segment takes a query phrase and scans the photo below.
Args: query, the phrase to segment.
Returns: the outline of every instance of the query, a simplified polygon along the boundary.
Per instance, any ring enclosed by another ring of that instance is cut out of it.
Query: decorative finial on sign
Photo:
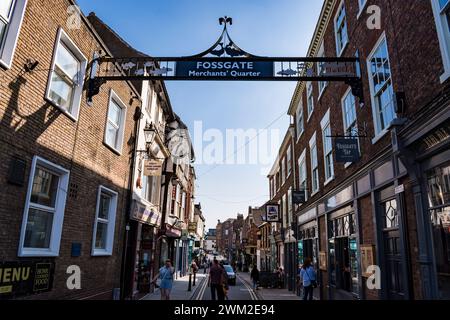
[[[225,26],[228,24],[232,25],[232,18],[230,17],[225,16],[220,18],[219,19],[219,23],[220,25],[225,24]]]

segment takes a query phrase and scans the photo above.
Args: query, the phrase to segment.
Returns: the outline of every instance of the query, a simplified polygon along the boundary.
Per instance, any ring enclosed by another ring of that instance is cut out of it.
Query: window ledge
[[[317,194],[319,193],[320,189],[317,190],[312,193],[311,192],[310,198],[311,198]]]
[[[324,182],[324,186],[326,186],[327,185],[335,179],[335,176],[334,175],[329,178]]]
[[[112,252],[110,252],[106,250],[99,250],[97,249],[92,252],[91,256],[101,257],[108,256],[112,256]]]
[[[348,38],[346,43],[342,48],[340,52],[338,52],[338,57],[341,57],[344,52],[349,44],[349,40]]]
[[[314,108],[311,113],[308,115],[307,122],[308,123],[314,112]]]
[[[9,70],[11,68],[11,64],[6,63],[3,59],[0,58],[0,66],[6,70]]]
[[[61,114],[62,113],[74,122],[76,122],[79,120],[75,117],[69,112],[65,109],[56,104],[55,102],[50,99],[46,97],[45,100],[54,107],[60,110]]]
[[[328,86],[328,82],[326,82],[326,84],[322,89],[321,91],[320,89],[319,95],[317,100],[320,101],[320,100],[323,95],[323,94],[326,90]]]
[[[304,130],[299,134],[301,135],[298,135],[296,142],[297,143],[298,143],[300,139],[303,135],[304,134]]]
[[[354,163],[352,162],[348,162],[344,164],[344,168],[346,169],[352,165]]]
[[[440,80],[441,84],[447,81],[448,79],[449,77],[450,79],[450,70],[446,70],[440,77]]]
[[[104,141],[103,144],[114,153],[119,156],[123,155],[122,154],[122,152],[116,149],[108,144]]]
[[[379,140],[389,132],[388,128],[386,128],[384,129],[375,136],[372,140],[372,144],[376,144]]]
[[[22,248],[19,254],[17,255],[20,257],[58,257],[59,255],[59,253],[53,252],[49,250],[44,250],[29,248]]]

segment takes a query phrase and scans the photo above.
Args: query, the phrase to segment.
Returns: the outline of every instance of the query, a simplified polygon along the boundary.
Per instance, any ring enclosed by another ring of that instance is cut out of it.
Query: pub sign
[[[336,161],[339,163],[357,162],[360,158],[358,139],[352,138],[336,138],[335,143],[336,157]]]

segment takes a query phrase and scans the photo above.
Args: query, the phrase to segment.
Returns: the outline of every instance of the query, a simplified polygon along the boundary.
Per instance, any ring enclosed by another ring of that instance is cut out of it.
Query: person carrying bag
[[[316,274],[314,270],[314,269],[311,264],[311,259],[307,258],[306,258],[304,263],[300,271],[300,276],[302,280],[304,290],[303,295],[303,300],[306,301],[308,300],[311,301],[313,300],[313,289],[318,287],[317,286]]]

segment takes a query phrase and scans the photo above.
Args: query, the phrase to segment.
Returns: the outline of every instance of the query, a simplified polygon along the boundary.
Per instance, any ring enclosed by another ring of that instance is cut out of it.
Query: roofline
[[[316,55],[319,48],[323,39],[324,33],[329,23],[331,16],[332,11],[337,1],[338,0],[325,0],[321,10],[321,12],[308,50],[307,57],[312,57]],[[303,92],[305,85],[305,81],[299,81],[296,86],[288,111],[288,115],[294,116],[300,99],[299,98]]]

